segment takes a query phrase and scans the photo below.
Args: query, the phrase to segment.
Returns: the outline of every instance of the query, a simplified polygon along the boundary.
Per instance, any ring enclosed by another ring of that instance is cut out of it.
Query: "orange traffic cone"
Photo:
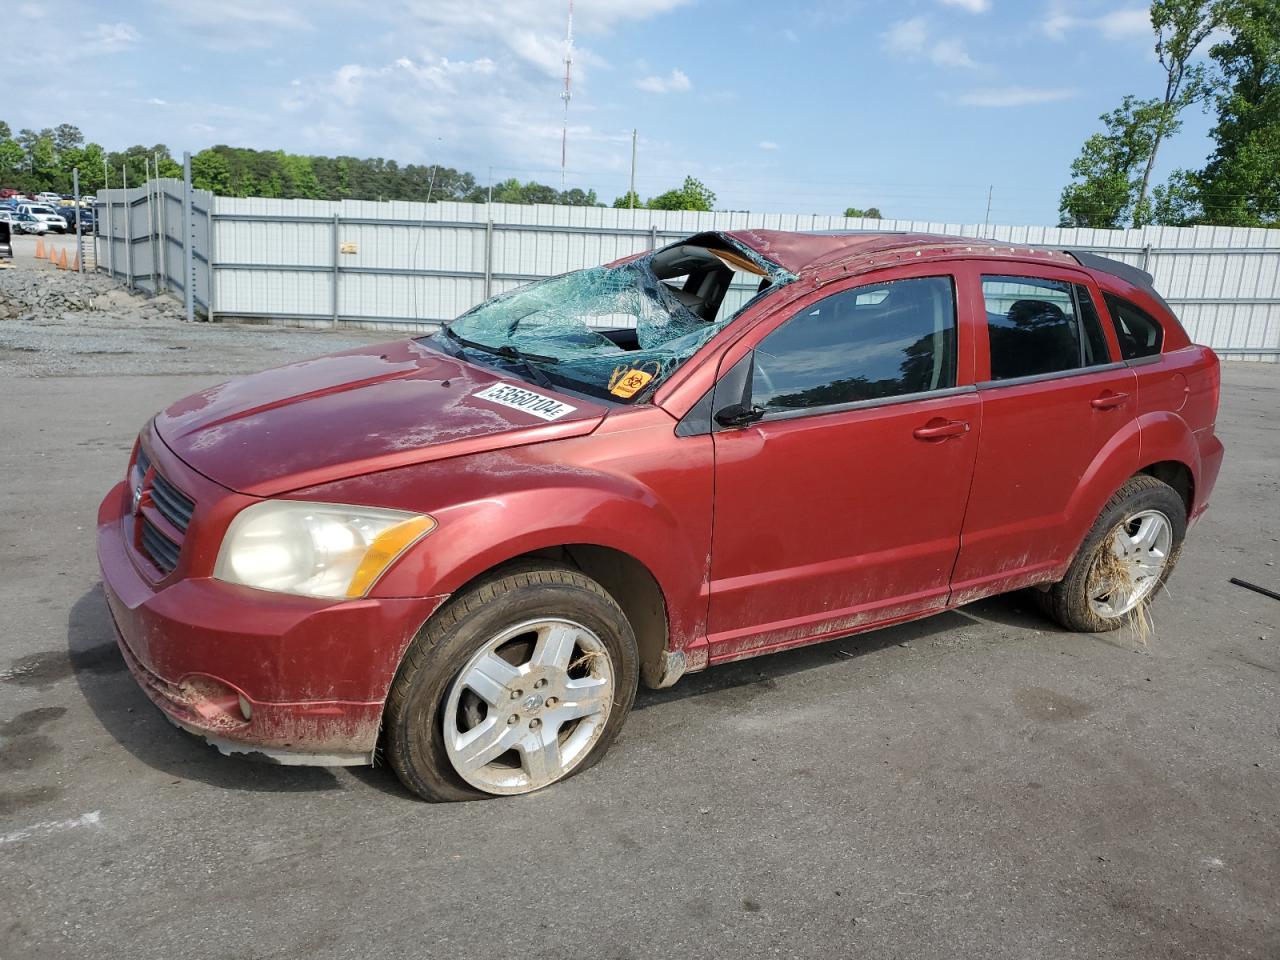
[[[80,268],[80,263],[78,253],[76,253],[73,257],[72,261],[69,267],[70,271],[75,272],[79,272]]]
[[[46,253],[43,240],[38,238],[34,257],[42,259],[46,257]]]
[[[58,269],[64,271],[68,269],[68,264],[66,248],[65,247],[61,249],[60,254],[56,262]]]

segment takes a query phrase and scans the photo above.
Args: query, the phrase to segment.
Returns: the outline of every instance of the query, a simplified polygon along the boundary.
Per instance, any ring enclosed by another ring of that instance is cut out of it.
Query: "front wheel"
[[[1085,539],[1063,580],[1037,595],[1044,612],[1063,626],[1079,632],[1103,632],[1117,629],[1125,623],[1143,624],[1145,608],[1167,581],[1177,561],[1186,532],[1186,508],[1180,495],[1164,482],[1147,475],[1137,475],[1125,483],[1109,501]]]
[[[385,748],[389,761],[404,784],[426,800],[453,801],[532,792],[572,776],[598,761],[622,727],[638,689],[638,659],[634,636],[622,610],[599,584],[577,571],[556,564],[512,568],[461,593],[431,619],[406,654],[387,703]]]

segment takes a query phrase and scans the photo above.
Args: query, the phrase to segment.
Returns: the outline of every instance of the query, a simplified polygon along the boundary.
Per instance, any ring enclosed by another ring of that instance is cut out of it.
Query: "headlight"
[[[245,508],[233,519],[224,538],[214,570],[216,579],[266,590],[318,597],[360,597],[366,594],[382,573],[411,545],[436,527],[434,518],[386,509],[290,501],[268,501]]]

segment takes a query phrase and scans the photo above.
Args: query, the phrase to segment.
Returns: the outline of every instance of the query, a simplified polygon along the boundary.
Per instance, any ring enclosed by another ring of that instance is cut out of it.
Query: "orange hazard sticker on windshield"
[[[636,369],[631,369],[624,372],[612,385],[610,391],[613,395],[623,398],[630,398],[640,390],[653,379],[653,374],[647,371]]]

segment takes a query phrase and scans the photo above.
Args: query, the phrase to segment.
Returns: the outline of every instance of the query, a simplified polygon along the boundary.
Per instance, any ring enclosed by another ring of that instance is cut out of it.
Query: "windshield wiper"
[[[536,382],[547,388],[554,389],[554,384],[550,377],[535,364],[539,363],[559,364],[558,358],[526,353],[510,345],[494,346],[471,340],[456,333],[448,326],[444,326],[442,332],[462,346],[500,357],[517,361]]]

